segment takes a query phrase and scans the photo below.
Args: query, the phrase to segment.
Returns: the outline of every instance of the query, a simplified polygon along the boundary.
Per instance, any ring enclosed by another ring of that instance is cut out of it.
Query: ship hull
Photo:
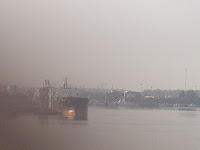
[[[56,112],[62,113],[65,118],[68,119],[81,120],[85,120],[87,119],[88,109],[88,104],[89,100],[88,98],[76,97],[54,97],[51,91],[52,91],[51,89],[47,87],[44,87],[39,89],[38,102],[40,108],[40,112],[43,113],[47,113],[47,114],[51,112],[52,113],[53,111]]]
[[[88,98],[72,97],[66,97],[68,98],[63,98],[59,100],[59,105],[56,106],[58,107],[54,107],[57,111],[61,112],[65,118],[69,119],[78,120],[85,120],[87,119],[88,109],[88,104],[89,100]]]

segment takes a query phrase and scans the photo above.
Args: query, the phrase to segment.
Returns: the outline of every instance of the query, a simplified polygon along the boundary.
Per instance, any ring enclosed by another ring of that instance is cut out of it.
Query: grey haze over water
[[[81,84],[90,87],[95,87],[103,81],[108,83],[107,88],[111,87],[112,82],[115,88],[122,88],[134,90],[140,90],[140,85],[142,82],[144,88],[148,88],[153,87],[153,89],[159,88],[164,89],[184,89],[184,70],[186,66],[188,70],[187,80],[188,84],[188,88],[194,89],[195,86],[200,87],[200,75],[199,66],[200,46],[199,41],[200,29],[199,8],[200,2],[195,0],[191,1],[187,0],[124,0],[99,0],[95,1],[89,0],[82,1],[62,0],[57,1],[53,0],[38,0],[34,1],[18,0],[0,0],[0,18],[1,22],[0,27],[0,83],[9,84],[16,84],[26,86],[39,86],[44,79],[50,79],[53,83],[61,82],[65,75],[68,75],[75,84]]]

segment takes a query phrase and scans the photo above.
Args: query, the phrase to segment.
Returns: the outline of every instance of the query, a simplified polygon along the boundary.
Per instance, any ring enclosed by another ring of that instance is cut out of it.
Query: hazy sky
[[[61,82],[65,75],[69,76],[73,84],[82,85],[86,85],[86,87],[94,87],[103,82],[107,82],[107,88],[110,88],[113,82],[114,88],[121,88],[135,90],[139,91],[141,82],[143,85],[143,89],[149,88],[174,89],[184,89],[185,71],[185,67],[187,67],[187,80],[188,88],[194,89],[195,86],[200,89],[200,9],[200,1],[194,0],[83,0],[0,0],[0,83],[15,84],[30,86],[40,86],[43,79],[49,79],[54,83]]]

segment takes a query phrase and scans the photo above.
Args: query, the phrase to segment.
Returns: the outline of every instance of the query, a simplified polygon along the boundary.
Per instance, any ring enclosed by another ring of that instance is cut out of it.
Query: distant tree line
[[[200,92],[198,91],[190,90],[186,91],[180,90],[146,90],[141,93],[142,92],[127,91],[124,97],[124,91],[126,90],[114,90],[112,91],[106,90],[90,89],[86,89],[82,91],[83,96],[87,96],[92,100],[96,100],[97,103],[106,103],[104,102],[111,103],[116,103],[120,100],[124,99],[125,97],[125,100],[128,104],[138,106],[200,106],[200,96],[199,98]]]

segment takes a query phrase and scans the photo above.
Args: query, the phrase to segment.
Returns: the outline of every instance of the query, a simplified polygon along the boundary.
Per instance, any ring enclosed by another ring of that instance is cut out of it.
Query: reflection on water
[[[200,109],[197,107],[179,107],[176,109],[186,111],[196,111]]]
[[[188,111],[184,112],[186,111],[182,112],[179,114],[179,116],[184,118],[191,119],[198,117],[199,117],[199,114],[194,112],[186,112]]]
[[[78,120],[76,119],[75,121],[75,118],[70,118],[68,115],[67,117],[60,115],[51,115],[41,114],[36,116],[38,116],[38,123],[43,126],[56,125],[78,125],[83,126],[87,125],[87,120],[83,120],[83,119]]]
[[[200,113],[199,115],[199,108],[195,107],[191,108],[190,107],[186,107],[184,108],[180,108],[178,109],[180,113],[179,112],[179,116],[184,118],[191,119],[198,117],[199,117]]]
[[[87,120],[88,116],[88,115],[87,111],[82,111],[84,110],[70,108],[70,109],[61,110],[59,113],[50,111],[51,112],[39,112],[38,115],[39,122],[41,125],[45,125],[49,123],[49,120],[55,119],[58,120],[78,120],[76,121],[81,120]],[[52,119],[49,119],[50,118]]]

